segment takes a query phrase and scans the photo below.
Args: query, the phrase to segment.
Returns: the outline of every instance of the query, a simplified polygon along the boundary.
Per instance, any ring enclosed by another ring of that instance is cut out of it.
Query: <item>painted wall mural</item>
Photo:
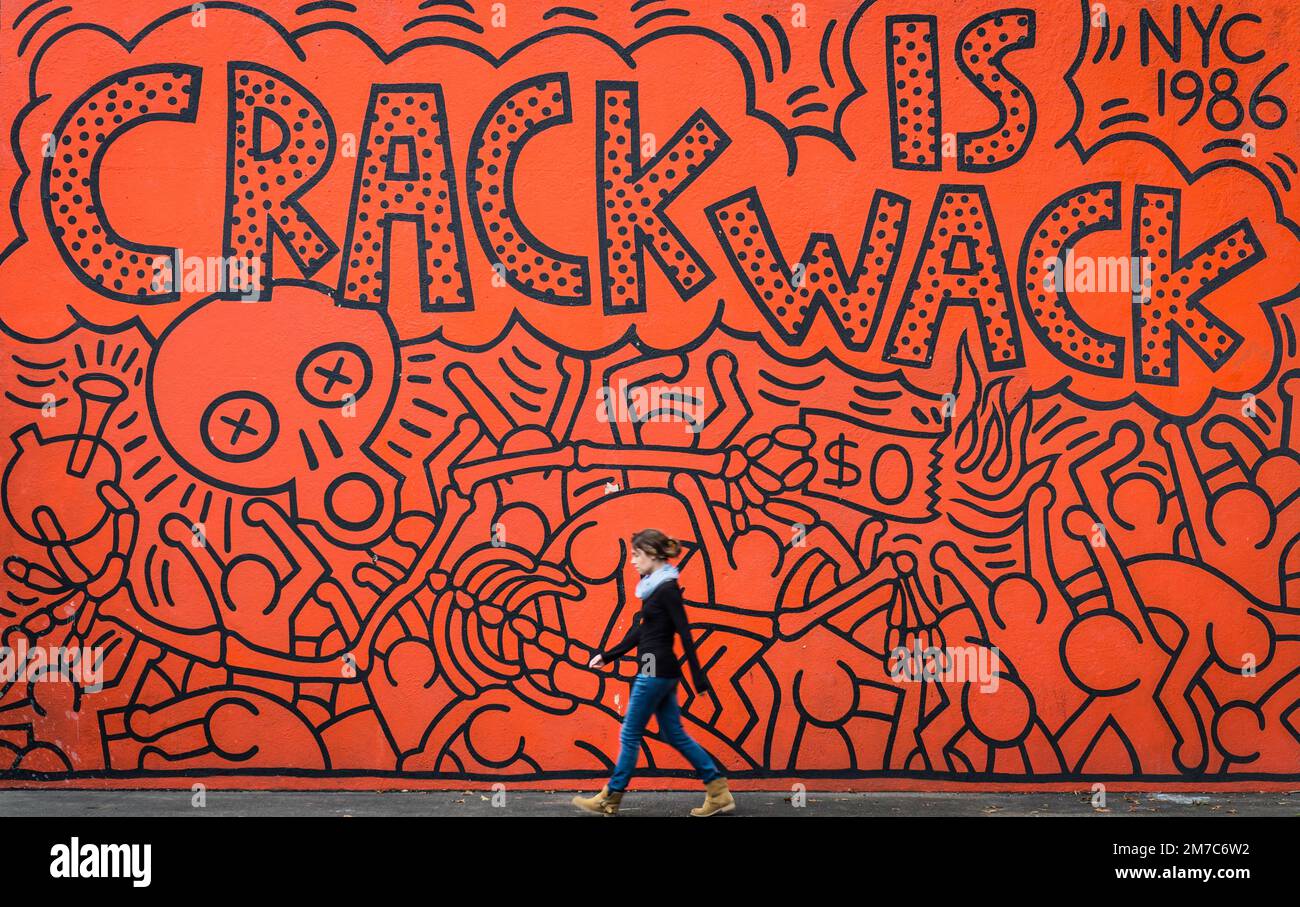
[[[652,525],[683,541],[682,585],[710,691],[683,691],[686,726],[733,777],[927,789],[951,783],[1083,787],[1092,781],[1293,787],[1300,778],[1300,368],[1294,306],[1300,287],[1300,134],[1295,125],[1300,12],[1284,0],[1215,3],[760,0],[216,2],[23,0],[0,10],[1,187],[10,209],[0,220],[0,556],[0,783],[171,784],[233,776],[266,784],[476,785],[600,777],[610,771],[635,659],[593,671],[591,654],[623,637],[637,608],[627,538]],[[643,756],[644,785],[693,784],[686,761],[651,732]]]

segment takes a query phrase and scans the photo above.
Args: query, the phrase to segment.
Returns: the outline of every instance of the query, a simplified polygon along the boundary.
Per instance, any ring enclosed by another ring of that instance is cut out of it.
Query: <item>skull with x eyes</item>
[[[297,284],[277,284],[269,301],[211,300],[191,309],[166,331],[156,348],[149,374],[149,400],[159,437],[179,462],[224,491],[246,494],[292,493],[296,517],[318,523],[327,536],[346,546],[363,547],[383,535],[392,523],[399,477],[372,452],[370,443],[392,404],[397,372],[395,338],[382,312],[338,307],[323,291]]]

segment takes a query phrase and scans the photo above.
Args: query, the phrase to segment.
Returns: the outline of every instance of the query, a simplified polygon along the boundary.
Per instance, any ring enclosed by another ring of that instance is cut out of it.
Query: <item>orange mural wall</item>
[[[592,670],[591,655],[624,637],[638,608],[628,537],[653,526],[682,541],[681,587],[710,690],[682,689],[684,723],[738,787],[1087,789],[1091,785],[1283,789],[1300,782],[1300,482],[1295,300],[1300,287],[1300,134],[1295,127],[1300,10],[1284,0],[1204,2],[602,2],[21,0],[0,9],[0,195],[0,386],[0,785],[338,787],[550,786],[609,775],[636,660]],[[637,785],[695,786],[689,765],[650,726]]]

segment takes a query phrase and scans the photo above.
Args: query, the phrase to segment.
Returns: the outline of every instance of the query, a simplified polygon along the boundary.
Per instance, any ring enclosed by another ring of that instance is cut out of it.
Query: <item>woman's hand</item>
[[[592,668],[598,668],[604,665],[603,657],[600,653],[596,653],[591,659],[588,666]]]

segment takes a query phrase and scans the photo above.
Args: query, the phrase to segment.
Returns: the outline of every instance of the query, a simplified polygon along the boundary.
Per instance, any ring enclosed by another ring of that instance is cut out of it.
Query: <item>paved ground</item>
[[[24,791],[0,791],[0,816],[284,816],[584,816],[568,802],[574,790],[506,792],[504,806],[494,806],[488,791],[392,792],[314,792],[208,791],[204,808],[193,807],[190,791]],[[739,791],[734,816],[1052,816],[1134,815],[1139,816],[1300,816],[1300,793],[1109,793],[1105,810],[1094,810],[1088,795],[1068,793],[1029,794],[981,793],[808,793],[806,807],[792,806],[789,791]],[[703,800],[698,793],[630,790],[620,813],[629,816],[682,816]]]

